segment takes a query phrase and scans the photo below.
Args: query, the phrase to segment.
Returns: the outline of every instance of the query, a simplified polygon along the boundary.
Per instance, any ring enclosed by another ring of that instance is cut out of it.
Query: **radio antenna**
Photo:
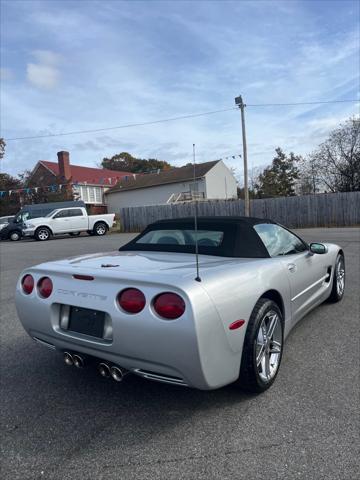
[[[198,240],[198,205],[196,193],[196,161],[195,148],[195,144],[193,144],[193,192],[195,201],[194,206],[194,220],[195,242],[195,246],[196,268],[196,275],[195,279],[197,282],[201,282],[201,279],[199,275],[199,263]]]

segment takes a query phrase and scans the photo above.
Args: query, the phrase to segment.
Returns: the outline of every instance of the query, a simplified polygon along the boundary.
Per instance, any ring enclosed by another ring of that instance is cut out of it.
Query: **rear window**
[[[195,232],[193,219],[175,219],[159,221],[148,226],[146,230],[127,244],[120,247],[119,251],[142,251],[182,253],[195,254],[197,240],[199,254],[227,257],[258,258],[267,258],[269,255],[263,243],[251,224],[240,219],[229,219],[201,217],[198,220],[198,230]]]
[[[224,237],[224,231],[206,230],[198,230],[197,233],[193,230],[187,229],[186,230],[174,229],[172,230],[155,230],[149,231],[136,241],[137,244],[146,245],[174,245],[191,246],[195,245],[196,237],[197,235],[198,244],[199,246],[218,247],[221,245]]]

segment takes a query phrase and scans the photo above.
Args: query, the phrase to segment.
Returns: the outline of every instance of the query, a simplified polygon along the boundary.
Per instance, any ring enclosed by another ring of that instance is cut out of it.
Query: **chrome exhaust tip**
[[[125,373],[125,371],[119,367],[115,366],[113,366],[110,368],[110,372],[111,376],[115,381],[120,382],[123,380]]]
[[[77,368],[83,368],[84,366],[84,358],[81,356],[77,354],[72,355],[73,363]]]
[[[72,355],[68,352],[64,352],[64,356],[63,356],[65,364],[69,366],[72,366],[74,364],[74,360]]]
[[[101,376],[105,378],[109,378],[111,375],[110,371],[110,367],[105,363],[101,362],[103,363],[99,363],[98,367],[98,371]]]

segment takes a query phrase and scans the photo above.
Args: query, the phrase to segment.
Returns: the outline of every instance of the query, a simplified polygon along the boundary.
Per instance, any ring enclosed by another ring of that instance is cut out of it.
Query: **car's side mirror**
[[[310,252],[314,254],[324,254],[328,252],[327,246],[321,243],[311,243],[309,247]]]

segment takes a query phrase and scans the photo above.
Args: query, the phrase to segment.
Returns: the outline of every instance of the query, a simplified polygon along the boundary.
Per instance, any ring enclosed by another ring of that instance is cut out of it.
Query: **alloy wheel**
[[[343,257],[340,256],[337,262],[335,274],[336,276],[336,284],[337,292],[339,296],[342,296],[344,291],[345,285],[345,266]]]
[[[40,230],[38,234],[38,238],[41,240],[47,240],[49,238],[49,234],[47,230]]]
[[[282,325],[278,314],[275,311],[271,310],[264,315],[259,328],[256,343],[256,364],[259,376],[264,383],[268,383],[275,376],[279,366],[282,352]]]
[[[99,225],[98,227],[97,225],[96,231],[98,235],[102,235],[105,234],[106,230],[105,226],[101,225]]]

